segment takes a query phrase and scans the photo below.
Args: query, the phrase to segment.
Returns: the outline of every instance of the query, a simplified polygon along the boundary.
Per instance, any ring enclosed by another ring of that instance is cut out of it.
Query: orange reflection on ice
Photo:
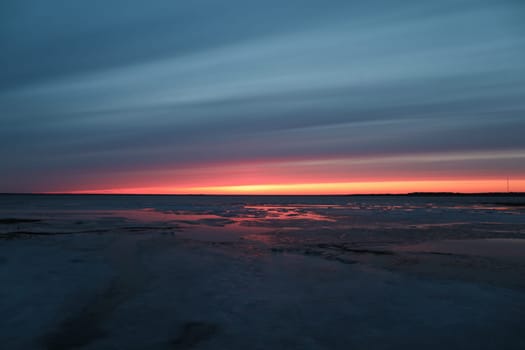
[[[309,208],[317,207],[328,208],[334,206],[314,205],[306,205],[302,206],[298,205],[288,205],[284,206],[276,205],[260,205],[258,206],[245,206],[246,209],[252,209],[264,212],[264,219],[292,220],[297,220],[330,221],[335,221],[335,220],[323,215],[314,212],[305,208]]]

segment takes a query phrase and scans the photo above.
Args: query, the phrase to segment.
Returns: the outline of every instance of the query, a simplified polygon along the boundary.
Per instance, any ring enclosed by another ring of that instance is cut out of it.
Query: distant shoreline
[[[186,197],[386,197],[384,196],[393,197],[482,197],[486,196],[499,197],[525,197],[525,192],[488,192],[472,193],[450,192],[414,192],[410,193],[406,193],[394,194],[390,193],[376,194],[288,194],[203,194],[150,194],[146,193],[140,194],[110,193],[0,193],[0,195],[5,196],[55,196],[163,196]]]

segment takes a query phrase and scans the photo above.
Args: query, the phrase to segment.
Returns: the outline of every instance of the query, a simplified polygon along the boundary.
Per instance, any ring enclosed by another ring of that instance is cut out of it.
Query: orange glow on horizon
[[[237,194],[248,195],[299,195],[374,194],[398,194],[416,192],[450,192],[469,193],[492,192],[506,192],[506,181],[489,179],[487,180],[433,180],[399,181],[347,182],[317,183],[290,183],[235,185],[185,186],[186,187],[166,186],[122,188],[64,191],[67,193],[82,194],[188,194],[233,195]],[[514,179],[511,183],[511,192],[525,192],[525,179]]]
[[[525,164],[525,150],[504,150],[490,152],[461,152],[414,154],[402,154],[387,156],[365,156],[318,158],[296,158],[256,159],[249,161],[210,162],[187,165],[165,164],[158,167],[147,167],[129,171],[114,170],[102,173],[98,176],[87,176],[48,190],[47,193],[142,194],[223,194],[268,195],[375,194],[388,193],[397,194],[415,192],[450,192],[469,193],[492,192],[507,192],[506,176],[510,177],[510,192],[525,192],[525,175],[518,169],[500,169],[497,163],[503,160],[517,164]]]

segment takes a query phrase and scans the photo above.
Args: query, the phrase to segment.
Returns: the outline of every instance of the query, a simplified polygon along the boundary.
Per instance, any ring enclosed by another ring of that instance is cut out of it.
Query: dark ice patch
[[[14,218],[4,218],[0,219],[0,224],[11,224],[30,223],[39,222],[42,220],[38,219],[32,219]]]
[[[190,349],[194,347],[200,343],[206,341],[210,339],[219,331],[219,326],[213,323],[203,322],[188,322],[183,325],[177,338],[171,342],[173,349]]]

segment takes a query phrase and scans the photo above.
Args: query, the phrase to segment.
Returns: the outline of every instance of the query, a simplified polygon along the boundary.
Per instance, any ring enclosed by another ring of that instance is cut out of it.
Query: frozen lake
[[[1,195],[0,200],[0,342],[2,349],[412,349],[525,349],[525,197],[513,196],[426,196],[310,196],[135,196]]]

